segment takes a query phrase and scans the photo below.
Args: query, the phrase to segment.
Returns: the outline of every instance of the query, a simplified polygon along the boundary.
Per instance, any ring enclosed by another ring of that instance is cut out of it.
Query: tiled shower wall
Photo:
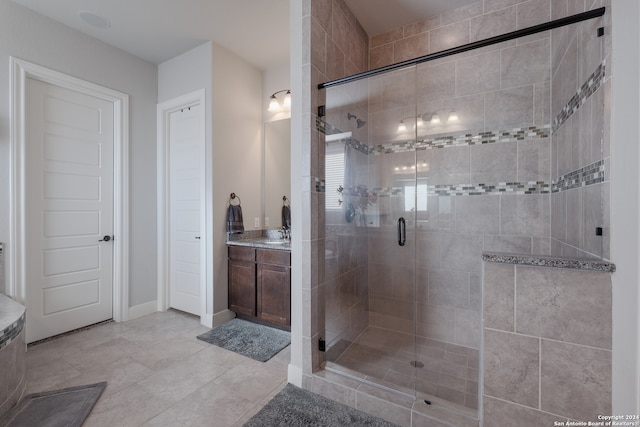
[[[553,255],[591,257],[609,259],[610,140],[609,121],[611,81],[610,36],[610,12],[603,19],[597,19],[553,30],[552,37],[552,130],[553,134],[551,162],[554,191],[551,197],[551,251]],[[566,2],[552,2],[553,19],[584,11],[579,7],[584,2],[570,2],[571,10]],[[595,1],[593,7],[610,6],[611,1]],[[603,37],[598,37],[598,27],[605,29]],[[597,235],[596,228],[602,228],[602,235]]]
[[[357,336],[359,325],[366,326],[367,320],[361,307],[361,301],[366,301],[366,290],[356,284],[366,284],[366,260],[356,256],[358,247],[363,241],[355,238],[357,230],[335,217],[325,217],[324,180],[325,138],[316,125],[318,105],[325,105],[325,91],[317,91],[317,84],[366,71],[368,63],[368,36],[342,0],[306,0],[303,4],[303,22],[309,47],[309,55],[304,60],[303,77],[310,87],[308,110],[305,118],[309,126],[309,139],[303,142],[303,175],[309,177],[308,190],[308,212],[311,228],[308,235],[303,236],[303,250],[311,280],[303,285],[304,301],[309,302],[303,309],[308,320],[303,326],[303,339],[305,350],[304,370],[306,374],[316,371],[327,355],[319,351],[317,343],[320,338],[331,340]],[[325,310],[326,306],[334,318],[325,326]],[[338,123],[342,126],[348,123],[346,112]]]

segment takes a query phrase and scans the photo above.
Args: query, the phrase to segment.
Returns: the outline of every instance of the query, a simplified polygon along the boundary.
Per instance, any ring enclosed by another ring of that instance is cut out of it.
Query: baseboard
[[[234,312],[230,310],[226,309],[220,312],[212,314],[212,327],[218,326],[236,317],[235,312]]]
[[[303,373],[301,368],[295,365],[289,363],[288,368],[288,382],[298,387],[302,388],[303,378]]]
[[[154,300],[149,302],[130,307],[129,306],[128,320],[132,320],[149,314],[157,312],[157,302],[158,301]]]
[[[211,328],[213,327],[213,314],[209,313],[207,313],[203,316],[201,316],[201,325]]]

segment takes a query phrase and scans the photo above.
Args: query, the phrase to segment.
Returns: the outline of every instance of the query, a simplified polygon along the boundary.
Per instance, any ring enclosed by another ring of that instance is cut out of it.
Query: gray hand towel
[[[229,205],[227,212],[227,232],[232,234],[243,233],[244,231],[243,219],[242,214],[242,210],[240,205]]]
[[[291,227],[291,216],[290,207],[288,206],[283,206],[282,209],[282,226],[286,227],[288,229],[292,228]]]

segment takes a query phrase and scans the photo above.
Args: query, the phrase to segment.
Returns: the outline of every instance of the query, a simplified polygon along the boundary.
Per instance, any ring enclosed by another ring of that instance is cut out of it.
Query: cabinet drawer
[[[229,259],[243,261],[248,261],[252,262],[255,261],[255,249],[251,247],[235,246],[228,246],[228,253]]]
[[[256,254],[257,262],[263,264],[277,265],[286,266],[290,266],[290,252],[286,251],[263,249],[257,249]]]

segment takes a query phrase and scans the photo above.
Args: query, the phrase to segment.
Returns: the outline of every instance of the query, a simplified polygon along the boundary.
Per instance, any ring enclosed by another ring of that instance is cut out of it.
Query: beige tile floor
[[[149,315],[127,322],[106,324],[27,347],[28,383],[26,393],[40,392],[105,381],[108,385],[86,421],[84,427],[109,426],[241,426],[286,385],[287,371],[290,355],[289,346],[265,364],[195,339],[209,329],[200,325],[197,317],[174,310]]]

